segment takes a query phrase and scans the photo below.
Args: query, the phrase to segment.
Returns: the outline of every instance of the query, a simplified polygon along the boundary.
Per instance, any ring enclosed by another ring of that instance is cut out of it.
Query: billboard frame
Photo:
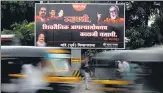
[[[84,4],[97,5],[114,5],[112,4],[117,5],[123,5],[124,7],[124,19],[126,19],[125,16],[125,12],[126,8],[125,10],[126,6],[125,3],[35,3],[35,16],[36,18],[36,5],[41,5],[45,4],[43,5],[54,4]],[[124,20],[124,35],[123,40],[124,38],[123,42],[124,42],[123,46],[125,47],[121,48],[92,48],[78,47],[63,47],[61,48],[68,49],[126,49],[125,38],[125,32],[126,34],[125,28],[126,30],[125,26],[126,20]],[[35,35],[34,40],[34,46],[38,47],[36,45],[36,19],[35,17],[34,19],[35,23],[34,24],[34,37]],[[45,46],[48,47],[52,47],[50,46]],[[53,47],[55,47],[54,45]]]

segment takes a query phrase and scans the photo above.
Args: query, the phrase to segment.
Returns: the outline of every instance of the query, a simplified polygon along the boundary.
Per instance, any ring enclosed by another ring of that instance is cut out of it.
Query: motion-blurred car
[[[3,46],[2,45],[1,50],[2,74],[2,83],[11,83],[11,80],[24,77],[26,76],[20,73],[23,64],[38,64],[38,66],[42,69],[42,73],[43,73],[45,77],[44,78],[45,81],[50,83],[50,86],[56,89],[65,91],[75,88],[75,86],[80,80],[80,78],[78,77],[73,77],[73,68],[72,70],[69,62],[70,56],[70,55],[68,50],[64,50],[60,48],[52,48],[42,47],[26,46]]]

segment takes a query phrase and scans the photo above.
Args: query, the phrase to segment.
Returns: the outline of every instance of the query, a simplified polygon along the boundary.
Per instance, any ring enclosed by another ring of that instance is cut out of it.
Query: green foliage
[[[150,47],[157,44],[161,44],[162,43],[163,35],[161,34],[161,30],[157,24],[152,24],[152,25],[151,27],[145,26],[134,27],[126,31],[126,34],[130,40],[127,45],[132,49],[134,49],[142,47]]]
[[[127,4],[126,19],[126,38],[127,36],[130,40],[131,41],[127,43],[127,47],[131,48],[129,49],[134,49],[142,47],[149,47],[154,45],[163,43],[163,32],[160,31],[163,31],[163,19],[161,15],[163,14],[163,7],[161,6],[163,3],[161,2],[130,2]],[[151,26],[150,28],[148,25],[149,17],[153,15],[158,16],[155,21]]]
[[[4,15],[4,12],[7,12],[2,10],[7,10],[11,12],[11,13],[15,13],[19,14],[20,13],[24,13],[28,12],[28,8],[34,8],[35,4],[35,2],[23,1],[2,1],[1,3],[2,15],[2,19],[4,17],[3,13]]]
[[[148,25],[149,17],[152,15],[158,14],[160,13],[156,10],[161,10],[161,6],[156,4],[156,2],[153,1],[149,2],[142,1],[138,2],[130,2],[126,3],[126,12],[125,16],[126,14],[126,20],[127,18],[126,23],[126,28],[129,29],[133,27],[138,27],[142,25]],[[162,3],[163,2],[159,2],[157,3]]]
[[[4,30],[0,33],[3,34],[13,34],[15,33],[11,30],[3,29]]]
[[[15,23],[12,25],[11,26],[13,29],[16,35],[16,36],[20,38],[22,46],[23,45],[34,45],[34,22],[28,23],[25,19],[21,24]]]
[[[11,30],[13,29],[9,26],[12,24],[16,22],[18,23],[22,23],[24,20],[28,20],[28,22],[33,22],[34,20],[34,14],[35,10],[34,12],[35,4],[37,2],[31,1],[2,1],[1,4],[1,16],[2,20],[1,21],[2,23],[1,30],[5,29],[9,29]]]
[[[159,16],[157,16],[155,21],[153,25],[152,23],[152,27],[153,27],[157,26],[160,30],[161,35],[163,36],[163,13]],[[163,12],[163,9],[162,10]]]

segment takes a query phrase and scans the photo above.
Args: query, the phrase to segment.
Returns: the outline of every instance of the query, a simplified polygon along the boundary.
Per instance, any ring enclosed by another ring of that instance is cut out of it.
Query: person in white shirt
[[[130,73],[130,67],[128,62],[126,61],[117,61],[118,63],[118,69],[117,70],[119,74],[118,77],[123,78],[129,77],[128,76],[129,71]]]
[[[125,72],[130,72],[130,67],[128,62],[127,61],[123,61],[124,67]]]
[[[38,39],[38,41],[36,43],[37,46],[40,47],[45,47],[46,45],[45,40],[45,36],[43,33],[39,34]]]
[[[124,75],[123,79],[129,79],[130,67],[128,62],[127,61],[123,61],[124,67],[124,73],[123,77]]]
[[[117,78],[122,78],[123,76],[123,72],[124,74],[125,68],[123,62],[124,61],[117,61],[118,63],[118,69],[116,69],[117,73]]]
[[[124,66],[123,61],[118,61],[118,69],[116,69],[120,72],[124,72],[125,71],[125,67]]]

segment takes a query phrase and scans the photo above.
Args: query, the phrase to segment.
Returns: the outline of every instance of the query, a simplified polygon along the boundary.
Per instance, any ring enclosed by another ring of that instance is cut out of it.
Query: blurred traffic
[[[117,93],[122,92],[127,93],[131,92],[138,93],[150,93],[148,92],[156,93],[160,93],[156,91],[158,90],[153,89],[146,83],[148,78],[152,73],[152,68],[149,67],[154,62],[160,63],[163,61],[162,56],[163,46],[157,46],[149,48],[143,48],[135,50],[116,50],[106,51],[98,53],[94,56],[92,58],[84,57],[79,58],[73,57],[70,49],[66,49],[54,47],[46,47],[24,46],[19,46],[21,45],[18,39],[13,35],[1,35],[1,41],[3,46],[1,48],[2,73],[2,92],[7,93],[5,92],[12,93],[14,92],[19,93],[36,93],[44,91],[52,92],[53,91],[75,93],[79,91],[83,93],[84,92],[89,92],[87,93],[94,92],[115,92]]]

